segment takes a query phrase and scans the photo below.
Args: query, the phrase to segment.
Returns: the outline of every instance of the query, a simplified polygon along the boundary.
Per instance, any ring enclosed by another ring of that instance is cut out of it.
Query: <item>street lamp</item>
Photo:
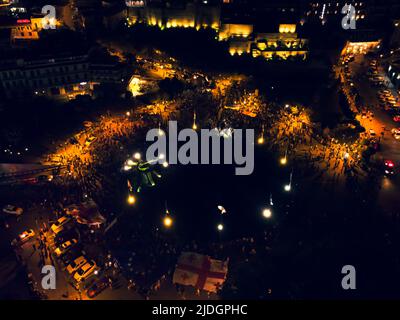
[[[162,164],[164,168],[167,168],[169,165],[167,161],[164,161],[166,162],[162,162],[164,163]]]
[[[290,192],[291,191],[292,179],[293,169],[292,172],[290,174],[290,178],[289,183],[284,186],[284,190],[287,192]]]
[[[164,218],[163,221],[163,223],[166,228],[170,228],[172,226],[173,222],[172,218],[167,214]]]
[[[286,147],[284,158],[283,156],[280,160],[280,164],[282,165],[286,165],[287,163],[287,159],[288,147],[287,145],[287,149]]]
[[[217,227],[218,231],[221,231],[219,232],[223,231],[224,227],[222,223],[218,224]]]
[[[225,208],[223,206],[219,205],[218,208],[219,209],[221,214],[225,214],[227,212]]]
[[[136,197],[135,199],[134,195],[130,194],[127,199],[127,201],[129,205],[133,205],[136,201]]]
[[[161,128],[161,121],[159,124],[158,134],[159,136],[163,136],[164,134],[164,132]]]
[[[267,219],[271,218],[272,214],[272,210],[269,208],[265,208],[267,209],[264,209],[262,213],[263,217]]]
[[[261,135],[258,139],[258,144],[263,144],[264,142],[264,126],[262,126],[262,130]]]
[[[134,166],[136,164],[132,159],[128,159],[126,163],[128,167],[129,166]]]
[[[193,130],[197,130],[196,117],[196,112],[194,112],[193,117],[193,127],[192,125]]]
[[[137,160],[140,160],[141,158],[141,154],[137,152],[137,153],[134,154],[134,158]]]

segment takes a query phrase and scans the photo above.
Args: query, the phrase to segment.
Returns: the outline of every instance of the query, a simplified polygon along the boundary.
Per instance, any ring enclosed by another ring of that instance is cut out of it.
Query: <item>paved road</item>
[[[398,127],[389,115],[389,114],[380,108],[377,93],[379,89],[372,86],[367,76],[367,72],[370,60],[360,55],[356,57],[355,61],[349,64],[349,68],[353,76],[354,83],[360,94],[368,106],[370,106],[374,116],[369,118],[361,118],[361,125],[368,131],[372,129],[376,132],[377,136],[381,136],[381,132],[384,132],[384,136],[381,139],[381,151],[376,155],[377,159],[389,159],[395,162],[398,167],[400,166],[400,141],[395,140],[389,131],[393,128]],[[390,179],[382,177],[381,186],[381,190],[379,194],[379,203],[385,213],[392,215],[399,212],[398,196],[400,193],[400,173],[396,176]],[[378,70],[382,76],[386,75],[381,67]],[[396,94],[395,90],[391,90]]]

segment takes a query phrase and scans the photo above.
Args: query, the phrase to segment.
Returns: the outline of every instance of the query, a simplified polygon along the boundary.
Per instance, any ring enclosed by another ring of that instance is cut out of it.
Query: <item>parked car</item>
[[[60,245],[60,246],[55,249],[55,253],[57,257],[59,257],[64,254],[72,248],[78,241],[76,239],[73,239],[66,241]]]
[[[73,262],[68,265],[66,269],[69,274],[71,274],[78,270],[80,267],[87,263],[87,261],[85,257],[83,256],[79,256],[81,257],[76,258]]]
[[[83,265],[76,271],[74,275],[74,280],[77,282],[75,283],[79,283],[85,280],[85,279],[96,271],[97,267],[96,263],[93,261],[89,261],[91,262],[87,262]]]
[[[109,284],[109,279],[108,277],[104,277],[96,281],[88,288],[86,292],[88,297],[91,298],[93,298],[109,287],[110,283]]]
[[[52,232],[57,235],[59,233],[63,230],[65,226],[71,219],[72,218],[64,216],[60,218],[51,226],[51,228]]]
[[[22,215],[23,211],[23,209],[15,206],[13,205],[6,205],[3,209],[3,213],[9,214],[12,215],[18,216]]]
[[[29,230],[26,230],[20,234],[19,234],[17,238],[12,241],[12,245],[21,245],[27,242],[32,239],[35,235],[35,232],[31,229],[27,229]]]

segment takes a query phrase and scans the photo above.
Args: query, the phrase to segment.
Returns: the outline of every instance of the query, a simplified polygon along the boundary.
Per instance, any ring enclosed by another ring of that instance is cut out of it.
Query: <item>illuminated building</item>
[[[336,20],[339,19],[343,19],[344,15],[342,12],[342,8],[346,5],[352,5],[355,10],[355,20],[363,20],[367,18],[367,8],[366,1],[348,0],[329,0],[325,1],[321,0],[319,1],[310,1],[308,9],[306,12],[306,16],[310,18],[316,18],[324,23],[332,19]]]
[[[151,26],[157,26],[162,29],[167,28],[207,28],[214,28],[218,33],[217,37],[219,41],[227,41],[230,55],[250,54],[254,57],[263,57],[267,59],[279,58],[285,60],[291,57],[299,57],[304,60],[308,55],[307,40],[298,37],[295,23],[283,24],[276,22],[270,23],[280,29],[270,33],[255,31],[259,20],[251,16],[251,6],[245,1],[225,1],[221,7],[210,4],[206,5],[192,1],[187,1],[179,6],[149,5],[137,8],[128,8],[128,25],[139,23],[145,23]],[[292,0],[284,2],[274,2],[262,5],[259,9],[261,13],[261,20],[269,21],[266,14],[276,17],[277,13],[283,13],[287,10],[291,13],[299,11],[299,6],[294,5]],[[293,17],[288,20],[293,22]]]
[[[87,56],[83,55],[81,56],[71,56],[48,59],[19,59],[4,61],[0,66],[0,82],[8,98],[23,98],[35,95],[46,95],[51,96],[62,95],[74,90],[73,86],[88,81],[89,65]]]
[[[263,33],[259,32],[250,34],[243,37],[239,36],[232,36],[229,39],[229,51],[231,55],[241,55],[244,53],[250,53],[252,57],[256,58],[258,57],[262,57],[268,60],[277,59],[281,59],[286,60],[292,57],[300,58],[300,59],[305,60],[308,55],[308,40],[300,38],[296,32],[296,24],[279,24],[279,32],[273,33]]]
[[[202,3],[196,3],[192,1],[187,1],[189,2],[179,5],[149,5],[142,7],[128,7],[128,25],[132,25],[138,23],[145,23],[151,26],[157,26],[162,29],[167,28],[194,28],[198,29],[203,28],[208,28],[219,29],[219,24],[220,10],[219,6],[209,5]]]
[[[63,99],[73,98],[78,94],[91,94],[95,84],[102,83],[121,83],[127,74],[124,66],[109,57],[108,59],[103,56],[94,55],[91,50],[89,53],[86,49],[82,49],[75,52],[68,53],[52,53],[50,57],[48,54],[38,54],[25,52],[25,54],[2,59],[0,65],[0,83],[8,99],[24,99],[34,96],[45,96]]]
[[[17,20],[17,26],[11,29],[11,43],[16,44],[17,42],[26,41],[39,40],[39,32],[43,30],[45,25],[53,25],[58,26],[61,24],[57,20],[53,19],[45,19],[43,14],[31,15],[30,19],[21,19]]]
[[[228,23],[227,23],[226,24],[222,24],[218,36],[220,41],[225,40],[232,38],[248,38],[253,32],[253,25],[251,24]]]
[[[348,41],[345,46],[342,52],[342,54],[365,54],[372,50],[377,49],[381,43],[380,39],[376,41],[362,41],[356,42]]]
[[[305,60],[308,54],[308,40],[299,38],[296,32],[296,24],[279,24],[279,33],[257,33],[251,47],[251,53],[253,57],[263,57],[268,60],[276,58],[285,60],[292,57],[296,57]]]

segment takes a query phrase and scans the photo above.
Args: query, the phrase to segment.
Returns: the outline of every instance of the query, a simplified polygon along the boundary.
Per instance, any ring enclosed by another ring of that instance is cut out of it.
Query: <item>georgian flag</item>
[[[184,285],[192,286],[198,289],[216,293],[222,286],[226,278],[228,270],[228,261],[224,261],[212,259],[208,256],[190,252],[182,252],[181,256],[179,257],[173,277],[173,283]]]

